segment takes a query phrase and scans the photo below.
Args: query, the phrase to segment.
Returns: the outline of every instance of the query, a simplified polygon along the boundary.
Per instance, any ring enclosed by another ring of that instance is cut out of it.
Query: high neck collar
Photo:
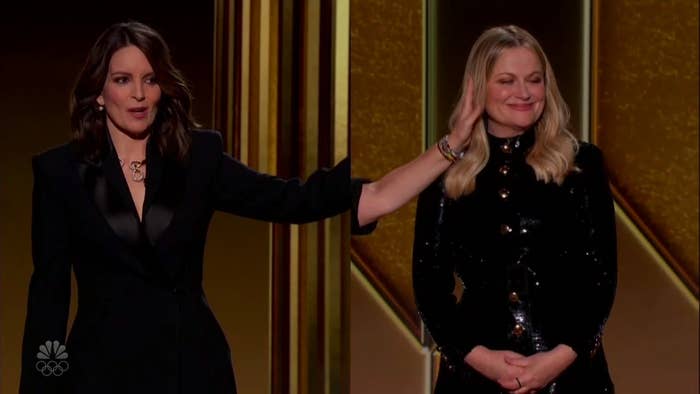
[[[511,137],[503,138],[495,136],[487,132],[487,135],[491,152],[497,152],[505,154],[523,154],[529,151],[534,143],[535,135],[534,129],[529,129],[521,134]]]

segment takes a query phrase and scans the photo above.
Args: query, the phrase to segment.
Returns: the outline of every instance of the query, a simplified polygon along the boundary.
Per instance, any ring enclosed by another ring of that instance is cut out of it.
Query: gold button
[[[516,292],[512,292],[509,294],[509,298],[510,302],[514,303],[518,303],[520,301],[519,298],[518,294]]]
[[[504,235],[511,233],[513,230],[510,226],[506,224],[502,224],[500,227],[500,232],[503,236]]]
[[[520,337],[524,332],[525,331],[524,327],[520,324],[515,324],[515,325],[512,332],[516,337]]]
[[[510,168],[509,166],[504,164],[505,165],[500,166],[498,171],[502,176],[506,176],[510,172]]]
[[[498,193],[501,198],[502,199],[504,200],[508,198],[510,194],[510,192],[508,189],[502,188],[504,189],[500,189]]]
[[[512,152],[512,148],[511,146],[508,142],[504,142],[500,147],[501,151],[505,153],[509,154]]]

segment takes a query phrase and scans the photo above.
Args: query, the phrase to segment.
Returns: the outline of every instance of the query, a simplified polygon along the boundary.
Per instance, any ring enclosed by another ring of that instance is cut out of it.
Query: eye
[[[113,79],[114,82],[118,84],[124,84],[128,82],[128,77],[124,76],[118,76]]]
[[[538,84],[543,82],[542,78],[538,77],[534,78],[533,78],[528,82]]]
[[[150,76],[152,77],[147,77],[144,82],[150,85],[156,85],[158,82],[155,76]]]
[[[499,82],[497,83],[508,85],[513,83],[514,82],[513,79],[502,79],[497,81]]]

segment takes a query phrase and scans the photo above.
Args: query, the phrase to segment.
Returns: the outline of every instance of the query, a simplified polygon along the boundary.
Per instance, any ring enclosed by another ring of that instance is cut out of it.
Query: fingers
[[[474,93],[474,84],[472,78],[470,77],[465,79],[464,94],[462,100],[458,121],[455,128],[460,138],[466,142],[470,137],[476,122],[483,112],[483,104],[475,104]]]
[[[466,101],[473,102],[474,94],[474,86],[472,77],[468,77],[466,81],[465,94]]]
[[[528,356],[525,356],[519,353],[513,351],[505,350],[504,349],[503,354],[507,357],[509,357],[514,359],[519,358],[525,358]]]
[[[473,97],[473,78],[469,75],[464,81],[463,91],[466,92],[465,97],[469,97],[469,98]]]
[[[519,378],[511,378],[507,379],[503,379],[496,382],[504,389],[513,394],[520,394],[529,393],[535,389],[529,387]]]
[[[522,387],[522,388],[512,391],[513,394],[527,394],[535,391],[531,389],[526,387]]]
[[[497,382],[503,389],[508,391],[509,392],[515,392],[515,391],[520,389],[520,387],[515,379],[499,379]]]
[[[511,391],[512,394],[526,394],[537,393],[537,390],[523,386],[522,388],[514,390]]]
[[[467,118],[467,123],[473,125],[483,113],[484,111],[483,105],[476,105],[478,106],[474,106],[473,110],[470,112]]]
[[[516,352],[508,351],[504,351],[504,359],[506,363],[513,366],[517,366],[523,368],[528,367],[531,363],[531,358],[527,357]]]
[[[483,112],[483,103],[476,104],[477,101],[474,96],[474,86],[473,79],[469,77],[466,82],[465,92],[461,110],[462,116],[465,120],[465,123],[472,126]]]
[[[473,109],[473,105],[475,101],[474,98],[474,88],[473,79],[470,77],[468,77],[465,82],[466,84],[464,88],[464,98],[462,104],[462,115],[465,116],[472,113]]]
[[[510,365],[516,366],[524,368],[528,367],[531,363],[531,359],[530,361],[527,357],[519,356],[514,356],[506,355],[504,358],[506,363]]]
[[[520,376],[513,379],[516,387],[510,390],[512,394],[526,394],[535,393],[544,387],[544,384],[541,384],[537,378],[528,374],[524,374]]]
[[[515,380],[518,387],[518,388],[513,391],[513,394],[525,394],[530,392],[533,390],[530,386],[529,388],[527,382],[523,382],[523,377],[516,377]]]

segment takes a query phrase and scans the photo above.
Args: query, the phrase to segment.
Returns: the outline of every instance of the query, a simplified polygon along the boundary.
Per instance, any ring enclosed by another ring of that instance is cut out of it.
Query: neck
[[[111,139],[119,159],[125,162],[138,161],[143,161],[146,157],[147,144],[150,137],[150,133],[147,133],[142,136],[134,137],[118,130],[113,130],[112,128],[108,128]]]
[[[503,128],[495,127],[495,129],[489,120],[488,124],[488,128],[487,132],[492,135],[498,138],[510,138],[518,136],[522,134],[527,130],[523,129],[519,129]]]

